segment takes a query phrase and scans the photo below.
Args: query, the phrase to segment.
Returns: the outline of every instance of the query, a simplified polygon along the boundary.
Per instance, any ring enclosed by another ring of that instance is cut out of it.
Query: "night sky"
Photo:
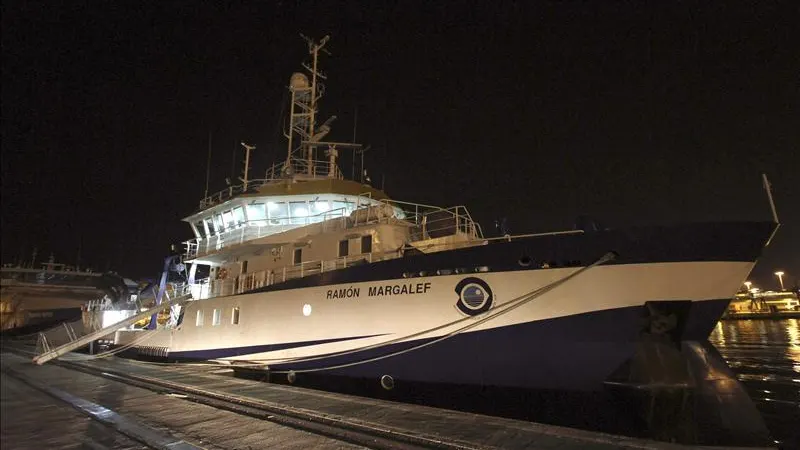
[[[800,275],[800,45],[800,15],[796,2],[658,2],[573,1],[551,2],[417,2],[409,1],[297,2],[159,2],[3,1],[2,19],[2,262],[15,262],[38,246],[40,261],[52,252],[61,261],[88,266],[133,277],[157,276],[170,245],[192,237],[189,225],[179,220],[194,211],[204,192],[209,133],[212,137],[211,192],[220,190],[241,171],[241,140],[256,145],[250,178],[262,176],[269,164],[286,156],[281,132],[289,77],[308,56],[301,34],[332,37],[321,65],[329,77],[319,119],[337,114],[330,140],[352,140],[357,110],[356,140],[372,146],[365,159],[372,181],[396,199],[445,206],[464,204],[491,236],[495,218],[506,217],[512,233],[568,229],[584,213],[609,226],[717,220],[768,220],[771,215],[760,177],[763,171],[769,175],[783,225],[751,277],[759,287],[777,288],[774,270],[785,269],[790,284]]]

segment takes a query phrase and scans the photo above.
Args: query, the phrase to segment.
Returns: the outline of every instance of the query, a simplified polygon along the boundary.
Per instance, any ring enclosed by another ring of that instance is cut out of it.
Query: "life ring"
[[[227,269],[223,268],[220,268],[217,273],[217,278],[220,279],[224,279],[226,278],[228,273]]]

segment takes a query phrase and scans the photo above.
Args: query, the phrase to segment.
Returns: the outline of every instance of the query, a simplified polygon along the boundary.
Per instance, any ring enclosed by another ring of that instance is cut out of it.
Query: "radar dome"
[[[309,81],[306,75],[302,73],[296,72],[291,76],[290,81],[290,87],[293,89],[303,89],[309,87]]]

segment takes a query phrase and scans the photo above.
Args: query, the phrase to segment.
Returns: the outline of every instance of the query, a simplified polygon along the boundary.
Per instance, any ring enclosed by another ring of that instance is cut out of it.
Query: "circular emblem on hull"
[[[455,290],[458,296],[458,300],[456,306],[462,313],[473,316],[484,312],[491,308],[493,299],[492,291],[486,282],[478,278],[470,277],[462,280],[456,285]]]

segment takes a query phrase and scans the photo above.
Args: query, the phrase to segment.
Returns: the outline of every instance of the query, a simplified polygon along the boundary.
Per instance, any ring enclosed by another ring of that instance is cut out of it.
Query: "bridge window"
[[[233,210],[233,218],[237,226],[243,225],[245,221],[244,216],[244,212],[242,207],[235,207]]]
[[[248,261],[246,260],[242,262],[242,266],[241,270],[242,274],[246,273],[248,268]]]
[[[196,230],[198,234],[198,237],[205,237],[206,235],[204,224],[202,220],[195,223]]]
[[[338,211],[339,214],[348,215],[354,210],[354,203],[345,201],[333,201],[333,209]]]
[[[252,225],[261,226],[267,225],[264,221],[267,219],[266,209],[266,205],[263,203],[257,203],[253,204],[246,205],[247,211],[247,216],[249,221]]]
[[[207,218],[206,220],[205,218],[205,223],[208,229],[208,235],[211,236],[216,234],[214,224],[211,218]]]
[[[361,237],[361,253],[371,253],[372,251],[372,235],[366,235]]]
[[[214,309],[213,311],[212,324],[213,326],[217,326],[220,325],[221,321],[221,309]]]
[[[309,214],[307,202],[290,202],[290,210],[293,224],[305,224],[307,218]]]
[[[271,202],[267,202],[267,209],[269,217],[272,223],[277,225],[286,223],[283,219],[289,218],[288,204],[283,202],[279,203]]]
[[[329,201],[323,201],[317,200],[319,201],[311,202],[313,214],[321,214],[331,210],[331,205]]]
[[[197,311],[196,316],[196,326],[199,327],[203,326],[204,320],[204,312],[202,309]]]
[[[341,257],[348,256],[349,252],[349,240],[340,240],[339,243],[338,256]]]
[[[232,310],[232,315],[231,322],[234,326],[239,324],[239,317],[240,311],[239,307],[234,307]]]
[[[222,215],[223,221],[225,225],[225,229],[228,230],[232,229],[235,225],[233,215],[232,213],[229,209],[228,211],[224,211]]]
[[[217,234],[221,234],[224,230],[225,228],[223,222],[222,216],[220,214],[216,214],[213,218],[214,220],[214,224]]]

